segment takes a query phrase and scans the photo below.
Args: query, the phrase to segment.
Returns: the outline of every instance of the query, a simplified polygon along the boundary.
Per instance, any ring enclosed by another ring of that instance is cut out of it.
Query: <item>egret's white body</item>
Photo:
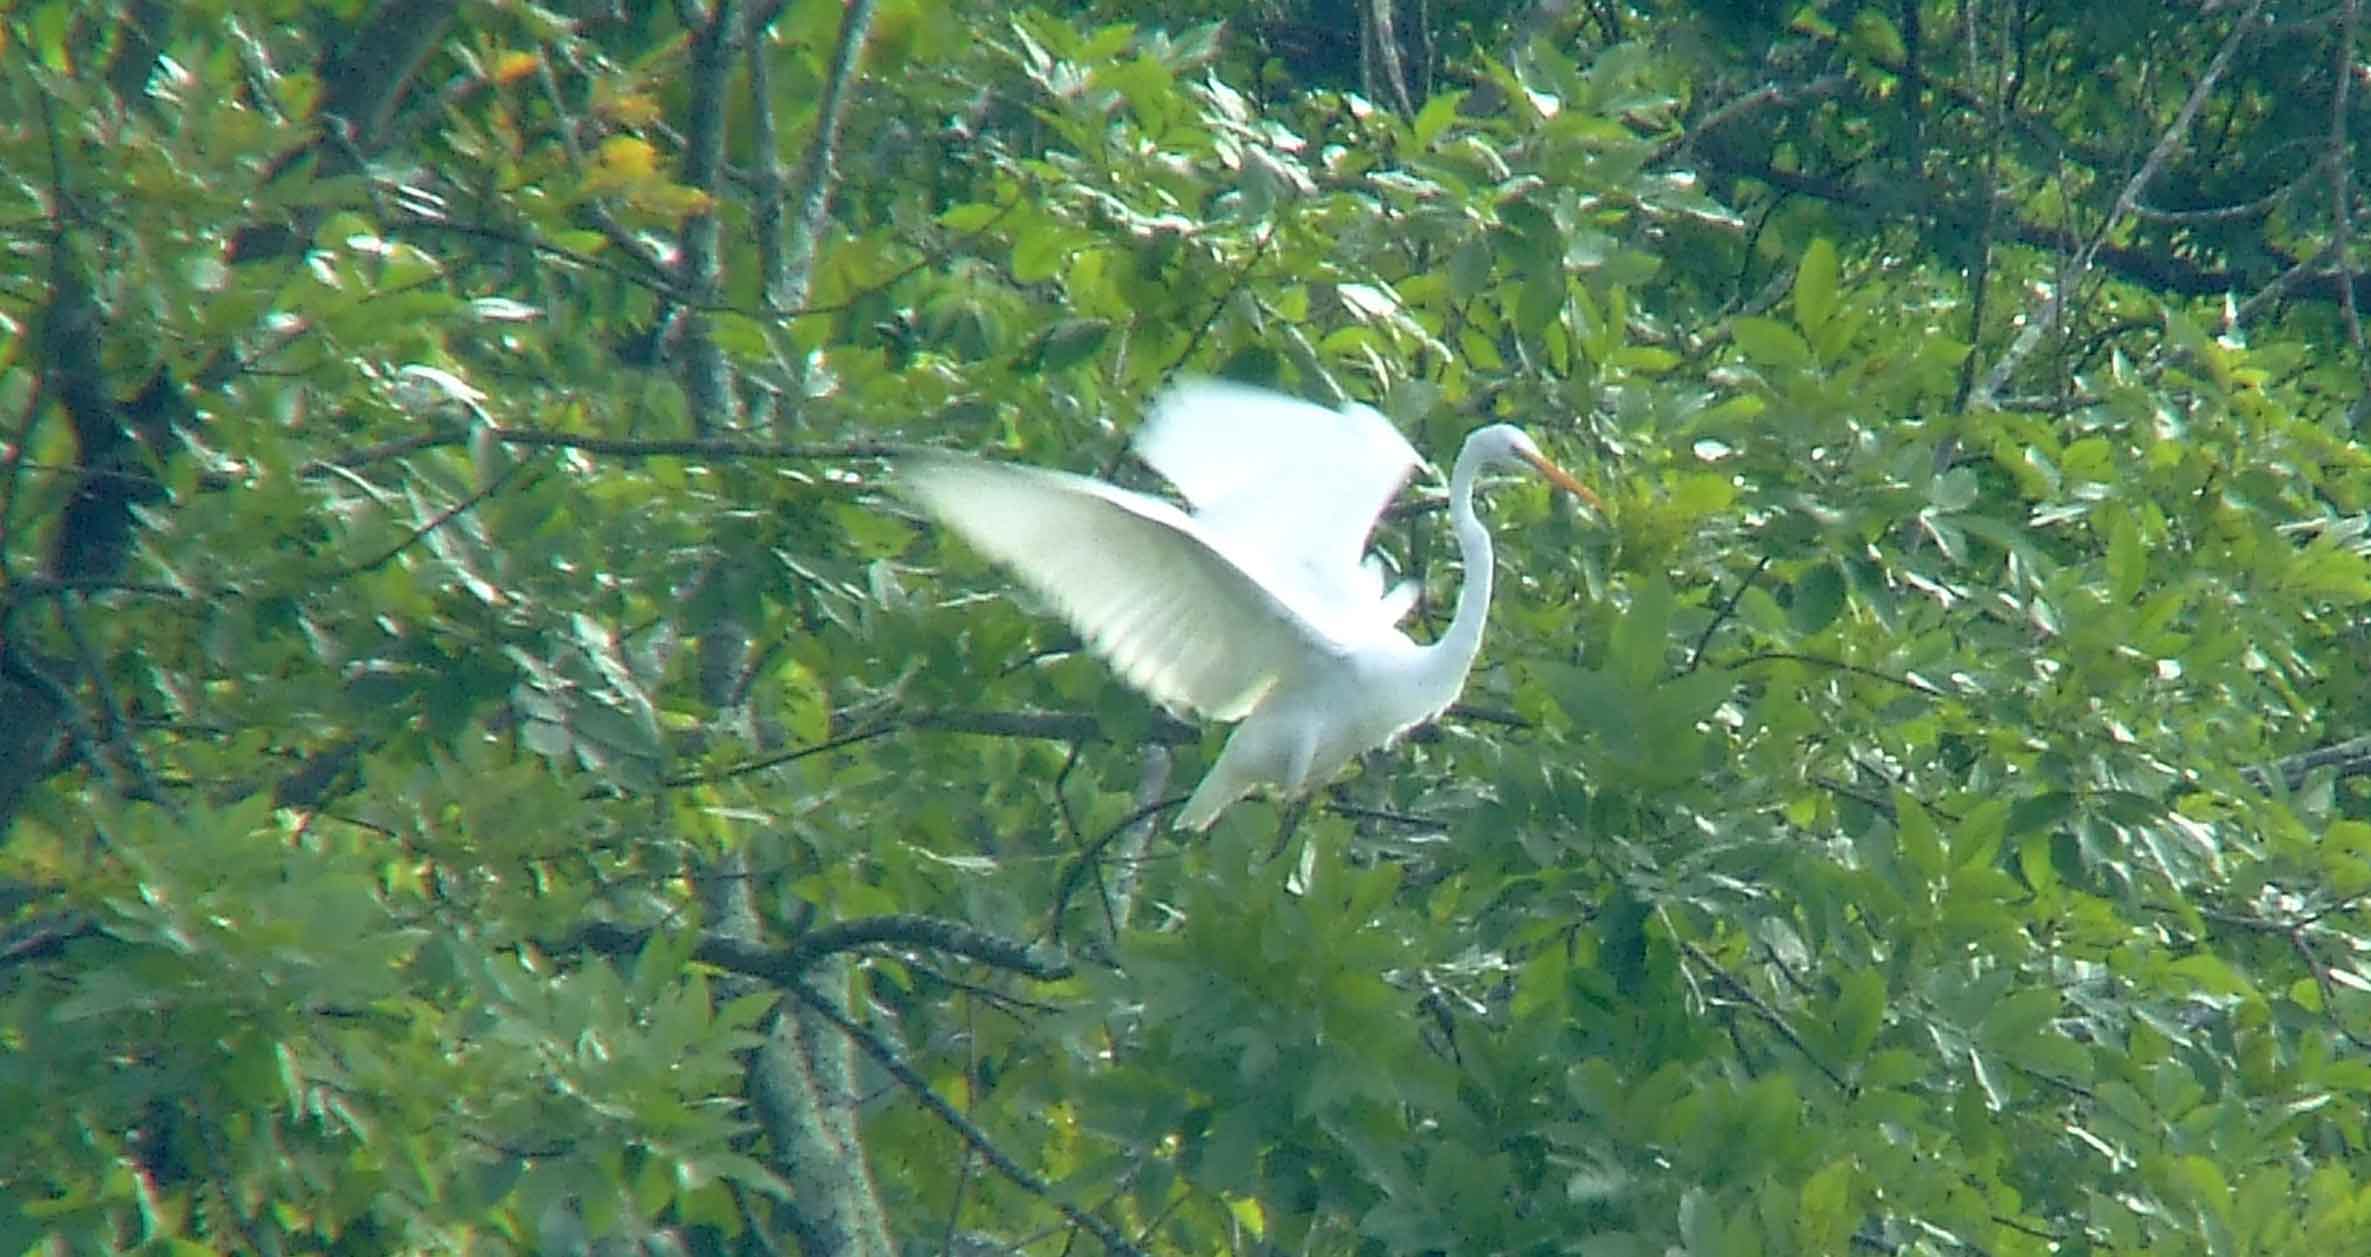
[[[1385,591],[1379,567],[1362,561],[1375,520],[1420,459],[1384,416],[1363,404],[1332,410],[1247,386],[1198,380],[1166,393],[1133,441],[1138,454],[1177,488],[1194,510],[1086,477],[935,452],[901,458],[895,468],[907,494],[1054,605],[1131,685],[1170,708],[1240,725],[1178,816],[1180,827],[1204,829],[1231,803],[1263,784],[1296,798],[1325,785],[1354,757],[1442,713],[1459,695],[1478,651],[1492,586],[1493,544],[1473,509],[1474,480],[1487,466],[1526,465],[1594,503],[1595,499],[1512,425],[1489,425],[1470,434],[1451,474],[1450,511],[1467,572],[1452,621],[1438,641],[1419,646],[1396,627],[1414,601],[1411,589]]]

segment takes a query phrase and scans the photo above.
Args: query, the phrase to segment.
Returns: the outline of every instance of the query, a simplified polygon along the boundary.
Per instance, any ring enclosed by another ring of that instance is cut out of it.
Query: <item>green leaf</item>
[[[1976,502],[1979,494],[1979,484],[1975,471],[1966,467],[1956,467],[1937,476],[1932,481],[1929,493],[1930,502],[1935,510],[1945,512],[1965,511]]]
[[[1551,268],[1543,272],[1535,272],[1518,287],[1517,305],[1514,316],[1516,327],[1527,336],[1538,337],[1560,320],[1564,313],[1567,299],[1565,283],[1560,270]]]
[[[1801,1238],[1803,1252],[1837,1252],[1849,1247],[1848,1241],[1859,1222],[1859,1216],[1852,1208],[1853,1189],[1858,1177],[1852,1160],[1837,1160],[1821,1168],[1805,1180],[1799,1194],[1796,1234]]]
[[[1897,818],[1896,828],[1902,856],[1923,879],[1930,882],[1939,879],[1946,870],[1942,840],[1931,816],[1917,800],[1903,791],[1893,793]]]
[[[981,202],[968,202],[951,206],[939,215],[939,223],[950,231],[967,234],[981,231],[999,219],[1006,211],[998,205]]]
[[[1885,1009],[1885,983],[1883,977],[1873,970],[1857,969],[1845,974],[1840,981],[1834,1016],[1836,1041],[1848,1059],[1856,1059],[1865,1055],[1873,1044],[1881,1027]]]
[[[1732,321],[1730,329],[1737,346],[1751,362],[1764,366],[1799,370],[1811,367],[1814,361],[1809,345],[1793,327],[1765,317],[1743,316]]]
[[[2138,596],[2146,579],[2147,563],[2142,548],[2138,529],[2129,512],[2118,510],[2109,517],[2109,543],[2106,560],[2110,583],[2109,597],[2117,603],[2128,603]]]
[[[1012,250],[1012,267],[1015,279],[1022,283],[1036,283],[1050,279],[1061,271],[1071,257],[1073,242],[1066,231],[1050,224],[1036,223],[1015,234]]]
[[[2011,992],[1994,1003],[1982,1021],[1980,1032],[1982,1042],[1995,1050],[2009,1050],[2031,1038],[2059,1012],[2062,1000],[2054,989],[2025,989]]]
[[[1468,94],[1460,90],[1438,93],[1428,99],[1411,124],[1411,132],[1418,148],[1429,148],[1456,120],[1460,106]]]
[[[1845,603],[1845,584],[1843,576],[1831,563],[1819,563],[1809,569],[1792,584],[1788,609],[1789,620],[1795,632],[1806,637],[1820,633],[1835,621]]]
[[[1835,318],[1838,304],[1838,258],[1833,244],[1823,237],[1813,240],[1806,250],[1796,272],[1792,295],[1796,325],[1807,339],[1814,339]]]
[[[1874,7],[1863,7],[1854,15],[1847,43],[1856,53],[1889,67],[1903,66],[1909,55],[1901,33],[1888,16]]]
[[[1659,571],[1641,580],[1618,621],[1608,647],[1606,669],[1636,691],[1648,690],[1667,668],[1671,621],[1676,608],[1676,597],[1669,582]]]
[[[1112,325],[1104,319],[1065,319],[1051,326],[1037,343],[1028,366],[1050,372],[1066,370],[1090,359],[1100,352],[1112,329]]]
[[[1460,302],[1470,301],[1484,291],[1489,282],[1495,258],[1487,240],[1479,235],[1463,240],[1450,254],[1448,269],[1451,295]]]

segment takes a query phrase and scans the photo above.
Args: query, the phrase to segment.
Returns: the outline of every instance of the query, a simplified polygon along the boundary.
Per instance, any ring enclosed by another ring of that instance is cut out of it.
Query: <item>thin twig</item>
[[[1885,682],[1932,697],[1949,699],[1951,693],[1912,675],[1896,675],[1860,665],[1797,652],[1767,651],[1747,655],[1735,661],[1733,666],[1742,667],[1764,662],[1793,662],[1823,667]]]
[[[2331,1028],[2357,1048],[2371,1051],[2371,1041],[2345,1026],[2340,1017],[2334,981],[2300,927],[2287,932],[2285,937],[2302,961],[2307,965],[2317,984],[2325,1018]]]
[[[1692,674],[1700,665],[1711,640],[1718,628],[1730,618],[1744,595],[1773,560],[1773,556],[1764,554],[1707,624],[1694,644],[1689,663],[1683,671]]]
[[[775,753],[713,772],[695,773],[664,779],[661,784],[668,788],[683,788],[707,785],[751,774],[882,737],[895,732],[901,727],[900,722],[888,721],[810,745]]]
[[[2311,171],[2266,194],[2248,201],[2204,209],[2186,210],[2167,210],[2141,204],[2135,204],[2134,215],[2140,220],[2182,226],[2224,222],[2267,215],[2278,209],[2282,202],[2293,196],[2310,178]]]
[[[1250,256],[1235,272],[1228,287],[1213,303],[1207,315],[1195,328],[1183,349],[1171,365],[1172,372],[1182,369],[1193,357],[1228,305],[1248,282],[1252,271],[1264,257],[1276,233],[1276,225],[1271,221],[1263,231]]]
[[[1046,937],[1055,944],[1062,942],[1062,923],[1068,900],[1076,891],[1105,849],[1128,833],[1132,827],[1169,809],[1184,805],[1185,795],[1150,802],[1133,810],[1082,849],[1064,869],[1058,878],[1048,915]]]
[[[1375,821],[1414,828],[1440,830],[1446,828],[1447,823],[1439,818],[1345,803],[1329,799],[1325,808],[1329,813],[1351,819]]]
[[[1679,944],[1689,956],[1713,975],[1722,987],[1749,1007],[1824,1075],[1843,1095],[1852,1095],[1855,1089],[1833,1068],[1812,1051],[1781,1015],[1745,983],[1716,962],[1693,942],[1682,940]]]
[[[339,578],[349,577],[376,570],[395,559],[436,531],[476,506],[490,499],[505,488],[529,466],[525,462],[515,462],[506,467],[491,481],[481,489],[461,499],[412,531],[403,539],[377,556],[351,565],[337,574]]]
[[[939,710],[912,713],[901,718],[901,723],[913,728],[984,736],[1037,739],[1074,743],[1107,741],[1111,732],[1097,717],[1083,713],[1022,711],[1018,712]],[[1194,725],[1164,714],[1156,714],[1140,736],[1165,745],[1187,745],[1200,741],[1201,733]]]
[[[172,799],[150,771],[126,731],[126,720],[102,661],[92,643],[79,614],[82,601],[77,595],[60,598],[55,605],[59,624],[73,646],[81,668],[97,696],[101,714],[100,747],[106,754],[95,766],[113,775],[119,773],[129,778],[129,785],[119,787],[127,797],[145,800],[174,811]]]
[[[2335,768],[2339,777],[2371,775],[2371,737],[2358,737],[2277,760],[2261,768],[2251,767],[2241,771],[2257,788],[2268,789],[2276,775],[2287,790],[2294,791],[2301,788],[2310,774],[2325,767]]]

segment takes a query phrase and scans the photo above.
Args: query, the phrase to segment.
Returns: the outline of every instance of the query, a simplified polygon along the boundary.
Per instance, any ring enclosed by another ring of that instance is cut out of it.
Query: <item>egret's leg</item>
[[[1297,794],[1286,801],[1280,814],[1279,830],[1263,863],[1271,862],[1286,851],[1312,802],[1312,796],[1305,794]]]
[[[1316,730],[1305,725],[1293,731],[1279,789],[1285,801],[1278,834],[1267,858],[1270,862],[1286,850],[1309,808],[1313,783],[1309,779],[1314,763],[1317,746]]]

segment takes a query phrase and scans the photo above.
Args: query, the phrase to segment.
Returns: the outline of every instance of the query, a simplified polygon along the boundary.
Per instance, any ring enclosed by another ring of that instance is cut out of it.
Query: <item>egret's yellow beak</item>
[[[1595,494],[1570,474],[1541,455],[1530,451],[1516,451],[1522,458],[1554,485],[1581,498],[1600,514],[1604,513],[1603,504]]]

